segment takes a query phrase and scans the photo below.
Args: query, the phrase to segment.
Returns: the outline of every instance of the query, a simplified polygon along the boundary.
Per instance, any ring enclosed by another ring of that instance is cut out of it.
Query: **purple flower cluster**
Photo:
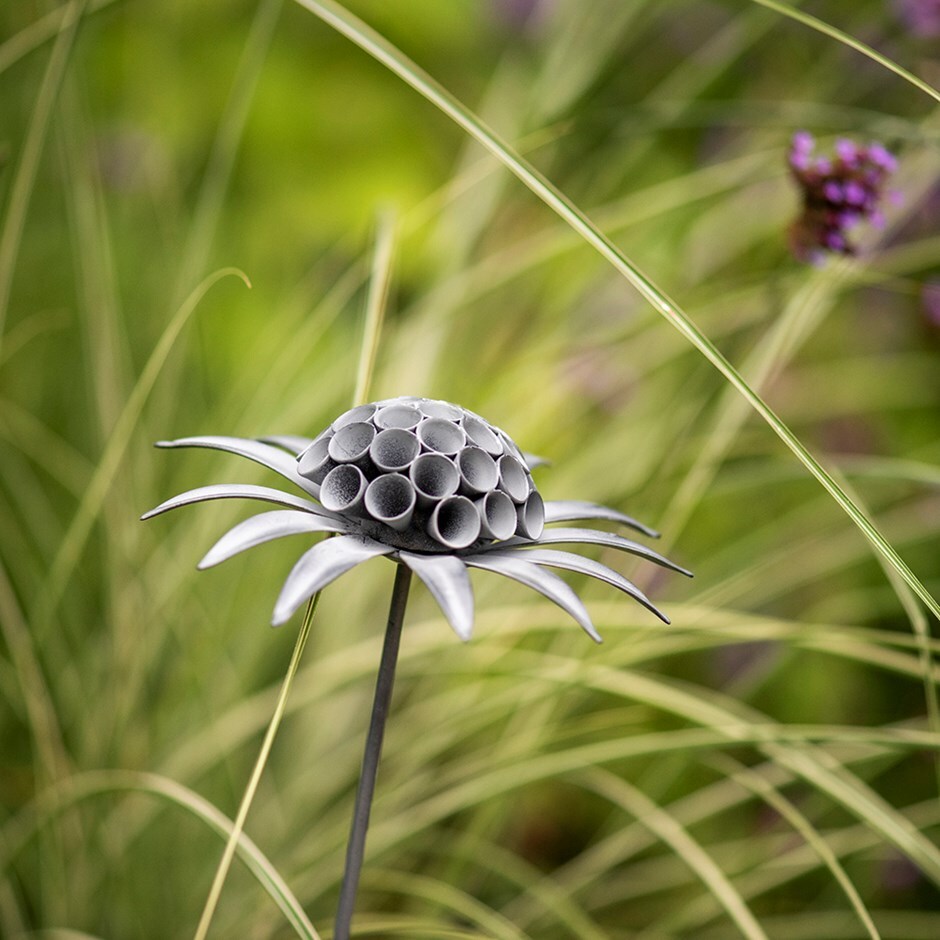
[[[910,31],[916,35],[926,38],[930,38],[940,36],[940,0],[895,0],[895,6],[900,17]]]
[[[897,167],[897,160],[880,142],[862,146],[846,139],[837,140],[834,157],[814,156],[815,141],[807,131],[800,131],[794,135],[788,161],[791,172],[802,192],[803,212],[790,228],[790,242],[794,255],[800,260],[815,264],[821,263],[827,251],[850,255],[855,253],[855,248],[848,238],[848,230],[861,221],[867,221],[879,228],[885,223],[880,207],[887,178]]]

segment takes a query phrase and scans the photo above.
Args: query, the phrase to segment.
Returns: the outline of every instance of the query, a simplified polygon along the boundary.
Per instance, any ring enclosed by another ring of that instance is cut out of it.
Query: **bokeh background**
[[[413,591],[356,923],[359,937],[500,938],[932,938],[940,935],[936,626],[838,507],[699,353],[581,240],[437,110],[296,2],[265,0],[11,2],[0,7],[0,936],[162,939],[192,935],[222,849],[219,814],[235,815],[300,624],[269,630],[272,602],[303,541],[273,544],[197,577],[193,565],[244,509],[216,504],[139,524],[138,515],[179,490],[209,482],[271,482],[261,469],[222,454],[153,451],[152,441],[194,434],[316,433],[351,404],[376,227],[394,226],[396,254],[372,397],[419,394],[461,402],[552,461],[536,478],[545,496],[610,503],[663,530],[662,548],[697,574],[693,582],[599,554],[642,585],[674,620],[668,628],[609,589],[573,578],[606,642],[597,648],[552,606],[500,579],[474,576],[478,609],[475,639],[460,645],[423,589]],[[684,309],[853,495],[931,590],[939,586],[940,154],[935,100],[836,39],[747,0],[358,0],[348,4],[532,160]],[[376,560],[328,588],[246,830],[324,937],[328,937],[393,569]],[[792,133],[803,128],[829,149],[838,137],[885,143],[900,159],[886,228],[859,231],[860,256],[809,267],[790,256],[786,232],[801,206],[785,162]],[[831,23],[937,86],[940,40],[902,2],[811,0],[789,4]],[[224,890],[211,935],[254,939],[295,935],[256,873],[236,863]]]

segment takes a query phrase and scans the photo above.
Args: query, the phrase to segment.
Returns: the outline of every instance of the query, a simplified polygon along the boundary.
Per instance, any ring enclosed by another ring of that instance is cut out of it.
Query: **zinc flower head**
[[[537,458],[523,454],[507,434],[466,409],[443,401],[405,397],[361,405],[344,413],[314,439],[284,436],[256,440],[217,436],[193,437],[158,443],[162,447],[205,447],[231,452],[265,465],[296,485],[302,496],[263,486],[224,484],[201,487],[173,497],[146,514],[145,519],[182,506],[218,499],[237,498],[272,503],[283,508],[249,517],[222,536],[198,565],[204,570],[252,547],[291,534],[334,533],[303,553],[285,581],[274,608],[273,624],[282,624],[309,598],[347,571],[372,557],[385,556],[411,570],[428,588],[459,637],[469,639],[472,630],[474,605],[468,567],[499,574],[528,586],[564,609],[595,641],[600,639],[584,606],[571,587],[547,568],[564,569],[606,582],[669,622],[636,585],[600,562],[553,547],[564,544],[599,545],[636,555],[685,574],[690,573],[642,544],[613,533],[590,528],[544,525],[582,520],[603,520],[622,524],[653,537],[657,533],[616,510],[585,501],[543,501],[530,475]]]
[[[879,228],[885,223],[882,208],[886,180],[897,168],[897,159],[879,142],[863,146],[846,139],[836,141],[834,157],[814,156],[815,141],[807,131],[800,131],[794,135],[788,158],[790,171],[801,190],[802,212],[789,231],[791,248],[797,259],[814,264],[820,264],[827,253],[851,255],[857,253],[848,231],[864,220]]]

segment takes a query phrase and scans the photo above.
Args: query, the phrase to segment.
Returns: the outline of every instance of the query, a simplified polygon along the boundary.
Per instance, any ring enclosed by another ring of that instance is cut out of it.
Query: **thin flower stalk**
[[[349,839],[347,843],[346,859],[334,930],[334,940],[348,940],[364,855],[366,838],[386,723],[389,712],[403,624],[412,574],[411,569],[399,564],[396,573],[371,715],[370,724],[361,769]]]

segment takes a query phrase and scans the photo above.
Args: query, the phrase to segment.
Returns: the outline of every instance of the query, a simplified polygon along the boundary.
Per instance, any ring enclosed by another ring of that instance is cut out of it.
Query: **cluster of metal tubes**
[[[545,508],[520,450],[507,434],[471,412],[447,402],[420,398],[404,397],[358,406],[341,415],[298,456],[298,473],[320,487],[319,500],[325,509],[356,519],[366,533],[379,526],[384,541],[406,549],[446,552],[517,536],[534,540],[542,534]]]

